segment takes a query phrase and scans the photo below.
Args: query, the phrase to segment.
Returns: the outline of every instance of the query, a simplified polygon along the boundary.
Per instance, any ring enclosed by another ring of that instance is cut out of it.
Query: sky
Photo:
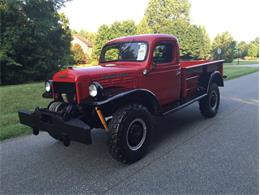
[[[189,0],[191,7],[190,14],[192,24],[201,25],[205,27],[209,35],[212,40],[219,33],[227,31],[230,32],[236,41],[244,41],[249,42],[253,40],[254,38],[259,37],[260,31],[259,19],[260,17],[259,10],[260,0]],[[149,0],[72,0],[64,5],[66,6],[59,11],[65,13],[69,20],[71,29],[78,30],[86,30],[92,32],[96,32],[101,24],[111,24],[115,21],[120,21],[128,19],[133,19],[137,24],[141,20],[148,5]]]

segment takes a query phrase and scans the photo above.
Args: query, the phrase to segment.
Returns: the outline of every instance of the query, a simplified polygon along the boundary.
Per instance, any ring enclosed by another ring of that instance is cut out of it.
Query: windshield
[[[104,46],[101,53],[100,60],[102,62],[122,61],[144,61],[146,57],[147,53],[147,44],[144,42],[120,42],[122,43],[117,43],[109,45]]]

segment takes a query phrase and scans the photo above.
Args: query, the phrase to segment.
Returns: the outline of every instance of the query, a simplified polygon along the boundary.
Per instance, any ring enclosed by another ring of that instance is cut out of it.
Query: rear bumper
[[[62,140],[64,143],[64,145],[69,145],[70,141],[70,140],[75,141],[86,144],[91,144],[92,142],[91,134],[91,130],[90,126],[78,118],[65,121],[59,116],[53,113],[51,113],[42,109],[37,109],[33,112],[25,110],[22,110],[18,112],[20,123],[29,126],[33,129],[33,134],[37,135],[40,131],[45,131],[55,138]]]

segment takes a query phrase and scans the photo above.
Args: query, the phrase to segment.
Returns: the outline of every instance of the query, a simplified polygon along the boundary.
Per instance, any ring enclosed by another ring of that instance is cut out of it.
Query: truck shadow
[[[153,125],[153,129],[151,142],[150,147],[150,151],[152,151],[160,146],[160,145],[165,143],[167,139],[172,139],[177,141],[178,136],[183,136],[189,138],[189,132],[195,131],[194,126],[201,124],[205,119],[201,115],[199,111],[198,106],[194,105],[186,108],[176,113],[169,114],[165,117],[152,117]],[[92,133],[93,144],[89,145],[80,144],[75,142],[72,142],[71,146],[66,149],[73,150],[77,148],[78,152],[83,151],[88,152],[88,157],[91,157],[96,158],[100,158],[103,152],[104,157],[102,158],[107,158],[107,153],[109,157],[107,146],[108,135],[101,129],[94,129]],[[60,142],[55,142],[54,145],[64,145]],[[98,156],[94,156],[98,153]]]
[[[178,112],[170,114],[164,117],[157,117],[153,119],[154,123],[153,129],[152,142],[150,149],[152,150],[157,147],[168,139],[172,139],[175,137],[182,136],[180,135],[188,133],[188,131],[193,131],[194,129],[193,127],[198,124],[205,120],[200,114],[198,106],[194,105],[189,107],[188,107]]]
[[[205,121],[199,112],[196,104],[177,113],[171,114],[164,118],[153,118],[154,128],[152,142],[148,154],[141,160],[128,166],[115,161],[109,154],[106,143],[107,137],[103,130],[98,129],[93,132],[93,145],[86,145],[74,142],[71,143],[70,147],[64,147],[62,143],[51,138],[47,133],[41,132],[38,138],[33,136],[28,136],[27,139],[30,140],[30,148],[21,140],[22,153],[20,153],[16,156],[8,156],[14,162],[20,162],[22,158],[22,163],[17,163],[17,166],[23,167],[23,170],[16,174],[5,174],[6,183],[15,182],[19,177],[21,182],[17,183],[13,192],[23,192],[23,187],[27,184],[27,180],[37,180],[31,184],[31,193],[38,192],[40,185],[48,185],[48,192],[54,192],[58,189],[64,192],[73,192],[70,190],[88,190],[90,189],[96,192],[101,193],[115,185],[119,180],[123,180],[138,172],[156,159],[160,158],[163,154],[173,150],[184,141],[190,138],[200,130],[200,128]],[[68,179],[61,179],[59,182],[49,185],[49,181],[56,181],[58,178],[70,178]],[[27,179],[22,179],[25,172]],[[3,166],[9,166],[7,164]]]

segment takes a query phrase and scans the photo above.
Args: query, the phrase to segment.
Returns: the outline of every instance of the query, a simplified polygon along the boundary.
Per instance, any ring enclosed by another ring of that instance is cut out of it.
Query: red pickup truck
[[[132,163],[143,157],[147,150],[150,141],[152,128],[151,121],[151,115],[164,116],[198,101],[201,114],[206,117],[214,117],[217,113],[220,101],[219,86],[224,86],[223,77],[223,60],[215,61],[180,61],[179,46],[177,38],[171,35],[155,34],[153,35],[143,35],[131,36],[114,39],[108,42],[102,49],[98,66],[86,67],[70,67],[55,74],[52,80],[46,81],[43,97],[52,99],[47,108],[36,108],[33,112],[24,110],[18,112],[21,123],[32,127],[33,134],[37,135],[41,131],[46,131],[54,138],[63,142],[65,146],[69,145],[71,140],[87,144],[92,143],[91,132],[92,128],[102,128],[107,132],[109,137],[108,146],[112,157],[123,163]]]

